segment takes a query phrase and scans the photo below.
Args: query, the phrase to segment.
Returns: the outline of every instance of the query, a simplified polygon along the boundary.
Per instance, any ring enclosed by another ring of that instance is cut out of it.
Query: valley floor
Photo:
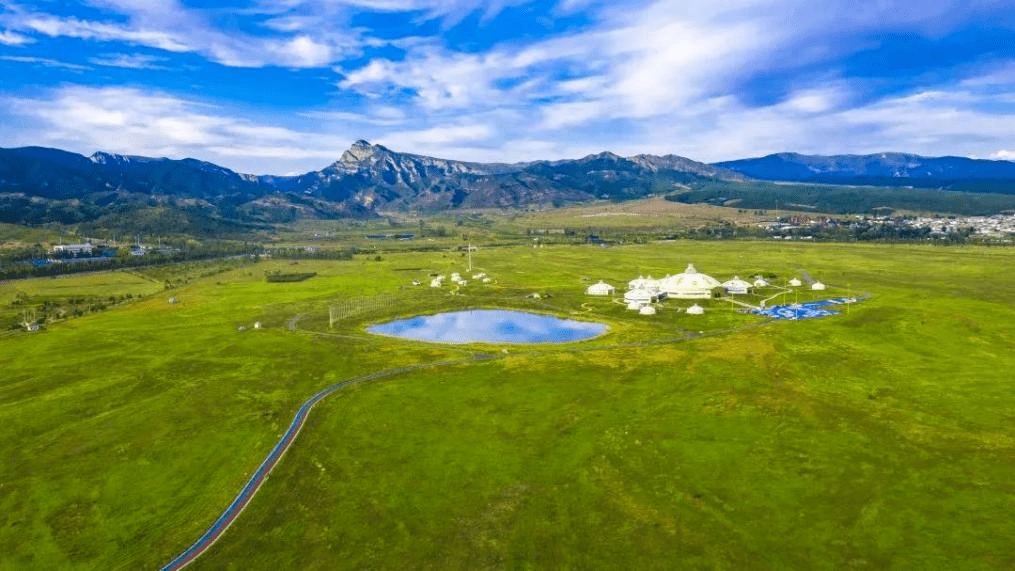
[[[1015,250],[978,248],[680,241],[614,248],[568,247],[480,249],[473,262],[497,283],[460,289],[461,295],[409,285],[430,275],[466,269],[458,252],[411,253],[297,264],[279,260],[233,268],[107,311],[62,322],[41,333],[0,338],[0,568],[136,569],[162,566],[201,535],[242,487],[309,396],[336,381],[384,369],[440,360],[466,360],[451,368],[422,370],[343,389],[316,406],[295,442],[245,511],[193,569],[498,569],[502,568],[913,569],[1005,569],[1015,566],[1008,539],[1015,533],[1009,515],[1015,507],[1012,367],[1015,363],[1015,276],[997,270],[1015,262]],[[638,275],[677,273],[690,262],[716,278],[770,271],[785,279],[806,271],[834,288],[869,292],[872,297],[845,314],[817,320],[774,323],[715,305],[701,318],[673,311],[680,303],[666,301],[657,316],[639,316],[605,299],[586,298],[583,288],[601,278],[618,286]],[[611,325],[609,335],[572,346],[446,346],[367,335],[365,325],[398,316],[465,307],[506,307],[596,318]],[[267,283],[264,274],[279,270],[317,273],[304,283]]]

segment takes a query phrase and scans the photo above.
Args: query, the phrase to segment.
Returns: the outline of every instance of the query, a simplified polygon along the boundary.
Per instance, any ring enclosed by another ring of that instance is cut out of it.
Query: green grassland
[[[306,427],[251,505],[193,569],[585,569],[1010,569],[1015,495],[1014,380],[1015,277],[1009,271],[1015,250],[877,245],[677,241],[609,248],[579,246],[480,248],[472,262],[495,283],[440,290],[410,285],[435,273],[467,272],[460,252],[388,253],[339,261],[265,261],[202,277],[136,302],[55,325],[42,333],[0,339],[0,569],[141,569],[158,567],[195,540],[231,500],[310,394],[341,379],[390,367],[450,359],[463,362],[344,389],[315,407]],[[584,286],[601,278],[620,286],[633,277],[681,272],[688,262],[720,279],[770,271],[783,280],[806,271],[831,286],[828,296],[868,291],[873,297],[838,316],[813,321],[767,322],[711,300],[704,318],[674,311],[690,302],[665,301],[656,317],[637,316],[611,301],[583,296]],[[365,325],[394,317],[463,307],[510,307],[606,322],[611,332],[590,342],[554,346],[446,346],[366,335]],[[268,283],[270,272],[317,274],[302,283]],[[266,329],[237,331],[259,320]],[[471,361],[478,352],[498,359]],[[329,328],[329,307],[339,320]]]

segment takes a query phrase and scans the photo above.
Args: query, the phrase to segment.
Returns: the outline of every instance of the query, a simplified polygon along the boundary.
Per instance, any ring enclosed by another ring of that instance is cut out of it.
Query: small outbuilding
[[[728,294],[737,295],[743,295],[747,294],[751,284],[748,282],[739,278],[738,276],[735,276],[731,279],[721,284],[721,286]]]
[[[628,310],[640,310],[640,308],[644,305],[636,301],[629,301],[626,307],[627,307]]]
[[[656,308],[650,305],[646,305],[639,308],[639,314],[644,315],[655,315],[657,312]]]
[[[704,308],[696,304],[695,304],[686,309],[686,313],[692,315],[704,315]]]
[[[819,281],[815,281],[811,286],[811,290],[824,290],[826,289],[826,285]]]
[[[760,276],[757,276],[755,281],[754,282],[754,286],[757,287],[765,287],[769,286],[769,282]]]
[[[635,301],[642,304],[647,304],[655,302],[665,298],[665,294],[657,289],[639,288],[625,292],[624,299],[628,302]]]
[[[793,278],[789,280],[789,286],[794,287],[798,287],[802,286],[802,281],[797,278]]]
[[[607,296],[615,294],[615,287],[601,280],[598,283],[590,285],[586,290],[586,295],[603,296]]]

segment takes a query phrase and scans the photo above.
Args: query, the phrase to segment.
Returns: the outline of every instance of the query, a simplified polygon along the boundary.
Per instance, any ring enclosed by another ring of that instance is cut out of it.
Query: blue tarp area
[[[810,319],[836,315],[841,312],[829,308],[834,306],[849,303],[855,303],[861,300],[854,298],[836,298],[799,304],[778,305],[763,309],[755,309],[752,313],[771,317],[775,319],[788,320]]]

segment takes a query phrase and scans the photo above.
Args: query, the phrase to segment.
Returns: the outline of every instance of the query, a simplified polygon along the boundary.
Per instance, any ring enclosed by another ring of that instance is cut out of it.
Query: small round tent
[[[590,285],[586,290],[586,295],[603,296],[607,296],[615,294],[615,287],[600,280],[598,283]]]
[[[748,282],[739,278],[738,276],[733,276],[735,277],[721,284],[721,286],[728,294],[739,295],[747,294],[751,284]]]

